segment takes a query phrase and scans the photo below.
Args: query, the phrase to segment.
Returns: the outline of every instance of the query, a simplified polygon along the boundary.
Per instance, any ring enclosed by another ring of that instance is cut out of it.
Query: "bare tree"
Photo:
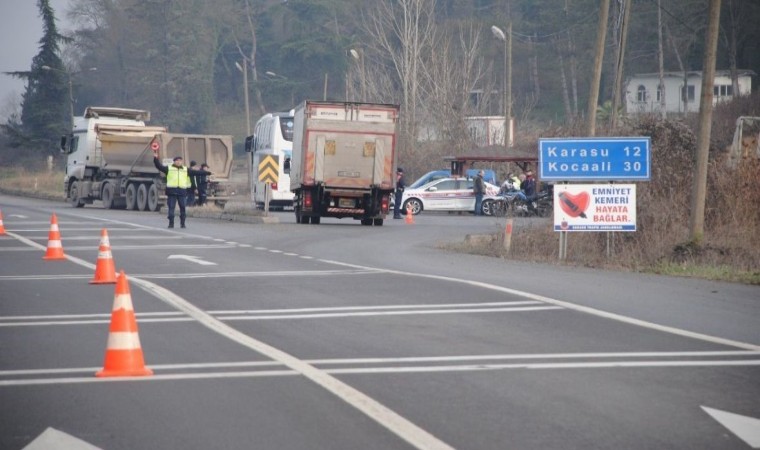
[[[430,51],[434,38],[435,24],[433,15],[437,0],[377,0],[366,16],[364,27],[372,40],[371,45],[390,62],[390,67],[395,73],[401,93],[402,118],[401,129],[404,137],[403,144],[409,144],[417,138],[419,115],[421,102],[419,94],[423,56]]]

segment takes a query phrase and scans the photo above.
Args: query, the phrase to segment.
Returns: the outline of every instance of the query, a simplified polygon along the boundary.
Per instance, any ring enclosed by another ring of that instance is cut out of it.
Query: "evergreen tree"
[[[22,98],[21,123],[8,123],[2,127],[12,139],[15,146],[38,152],[54,151],[61,135],[70,132],[71,125],[69,89],[69,73],[59,57],[59,44],[67,39],[58,33],[54,11],[48,0],[38,0],[37,4],[43,24],[43,36],[40,40],[39,53],[33,58],[31,70],[21,72],[9,72],[10,75],[27,80],[27,86]]]

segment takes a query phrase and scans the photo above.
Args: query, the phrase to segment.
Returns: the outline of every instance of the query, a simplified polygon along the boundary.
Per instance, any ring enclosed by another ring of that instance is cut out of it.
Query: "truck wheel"
[[[135,184],[131,183],[127,185],[126,194],[126,210],[132,210],[136,209],[137,201],[137,189]]]
[[[311,219],[311,217],[309,216],[304,216],[302,215],[300,224],[309,224]]]
[[[141,183],[137,189],[137,209],[141,211],[146,211],[148,208],[148,190],[145,184]]]
[[[158,189],[156,185],[152,183],[148,189],[148,195],[147,199],[148,205],[148,211],[159,211],[161,206],[159,202],[159,196]]]
[[[295,215],[296,223],[299,224],[302,222],[302,216],[299,208],[295,206],[294,211]]]
[[[371,226],[373,223],[373,219],[361,219],[361,225],[366,226]]]
[[[73,207],[80,208],[84,207],[84,203],[80,197],[80,189],[79,182],[74,181],[71,185],[69,192],[69,198],[70,202]]]
[[[374,226],[382,226],[384,222],[384,220],[380,218],[375,218],[374,221]]]
[[[106,183],[103,187],[101,197],[104,209],[114,209],[114,186],[110,183]]]
[[[312,216],[311,219],[311,224],[320,224],[321,218],[322,217],[316,216]]]

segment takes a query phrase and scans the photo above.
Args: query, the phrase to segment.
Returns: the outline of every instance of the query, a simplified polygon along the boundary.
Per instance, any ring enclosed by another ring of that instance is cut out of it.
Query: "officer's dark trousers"
[[[175,205],[179,204],[180,221],[184,223],[186,216],[186,189],[174,188],[167,188],[167,210],[169,222],[173,224],[175,213]]]

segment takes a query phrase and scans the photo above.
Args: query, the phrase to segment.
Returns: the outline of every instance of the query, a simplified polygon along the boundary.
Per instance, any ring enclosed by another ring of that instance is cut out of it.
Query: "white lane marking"
[[[115,235],[117,236],[109,235],[110,241],[133,240],[160,240],[183,239],[183,236],[179,235],[148,236],[129,236]],[[68,236],[64,239],[67,241],[80,240],[88,240],[98,242],[101,236]],[[45,236],[25,236],[29,239],[36,240],[46,240],[50,236],[44,235]],[[110,232],[112,230],[106,229]]]
[[[263,251],[267,251],[268,249],[264,247],[254,247],[255,250]]]
[[[27,216],[19,214],[12,214],[8,217],[13,217],[23,219],[29,218]]]
[[[268,314],[291,313],[319,312],[332,311],[364,311],[377,310],[400,309],[424,309],[447,308],[467,308],[482,307],[505,306],[520,306],[541,304],[541,302],[533,301],[515,301],[511,302],[497,302],[475,303],[451,303],[425,304],[407,305],[401,304],[366,306],[326,307],[312,308],[293,308],[246,310],[212,310],[207,312],[216,315],[233,314],[237,315],[244,314]]]
[[[312,319],[317,319],[347,317],[365,317],[388,316],[411,315],[427,315],[450,314],[480,313],[493,312],[524,312],[554,310],[564,309],[556,306],[536,306],[534,307],[498,308],[482,309],[463,309],[441,310],[407,311],[362,312],[327,313],[315,314],[289,315],[263,316],[238,316],[220,317],[219,319],[225,321],[273,320]]]
[[[179,244],[129,245],[112,245],[110,249],[123,251],[128,250],[164,249],[230,249],[235,247],[224,244]],[[0,252],[22,252],[35,251],[37,250],[26,247],[0,247]],[[71,246],[65,245],[65,251],[89,251],[93,249],[93,246]],[[68,240],[64,237],[62,237],[62,243]]]
[[[212,237],[213,241],[220,242],[225,242],[225,239],[217,238],[213,238]]]
[[[247,310],[207,310],[211,315],[267,314],[298,313],[334,311],[356,311],[402,309],[417,309],[452,308],[462,308],[502,306],[520,306],[542,304],[536,301],[519,301],[515,302],[506,302],[435,304],[398,305],[358,306],[307,308],[290,308]],[[16,316],[0,316],[0,320],[30,320],[53,319],[74,319],[97,318],[108,318],[112,314],[68,314],[66,315],[38,315]],[[170,311],[172,312],[146,312],[136,313],[136,317],[171,316],[181,315],[180,312]]]
[[[252,246],[248,244],[239,244],[239,247],[244,248],[249,248]]]
[[[291,253],[288,252],[284,253],[283,254],[283,255],[288,256],[297,256],[299,255],[295,253]]]
[[[525,312],[563,309],[555,306],[536,306],[533,307],[497,308],[481,309],[461,309],[443,310],[435,309],[411,311],[354,312],[332,313],[304,314],[258,315],[226,316],[216,317],[222,321],[250,321],[273,320],[314,319],[319,319],[345,317],[372,317],[385,316],[454,314],[461,313],[465,314],[493,312]],[[0,328],[64,325],[81,325],[109,323],[109,319],[105,318],[99,319],[92,318],[86,319],[71,319],[63,320],[59,319],[23,321],[2,322],[3,318],[0,318]],[[189,322],[194,320],[190,317],[148,317],[140,319],[140,323]]]
[[[760,448],[760,419],[711,408],[701,406],[702,409],[722,425],[754,449]]]
[[[194,256],[190,255],[183,255],[179,254],[177,255],[169,255],[166,259],[179,259],[186,260],[190,262],[205,266],[213,265],[217,265],[217,263],[204,260],[199,257]]]
[[[357,275],[372,274],[378,274],[383,272],[357,270],[318,270],[314,271],[274,271],[252,272],[187,273],[167,274],[132,274],[131,276],[148,279],[177,279],[200,278],[225,278],[240,277],[244,278],[263,277],[315,276]],[[90,279],[93,275],[75,275],[4,275],[0,276],[0,280],[16,281],[35,280],[33,281],[46,280],[73,279]]]
[[[753,344],[725,338],[718,337],[659,324],[597,309],[528,292],[477,281],[436,275],[375,268],[336,261],[320,259],[318,260],[329,264],[368,270],[372,269],[387,273],[419,278],[424,278],[444,281],[468,285],[530,299],[585,313],[591,315],[645,328],[702,341],[756,351],[760,350],[760,345]]]
[[[318,370],[327,376],[338,375],[409,374],[420,373],[519,370],[563,370],[574,369],[667,368],[706,367],[751,367],[760,366],[760,360],[734,360],[730,361],[633,361],[574,363],[546,363],[482,364],[385,367],[339,368]],[[171,374],[155,374],[150,377],[119,377],[107,378],[87,377],[20,379],[0,380],[0,386],[18,386],[64,384],[109,382],[120,381],[157,381],[172,380],[267,377],[305,375],[296,369],[265,370],[230,372],[218,372]],[[419,448],[442,448],[437,446],[429,447],[416,444],[405,436],[398,435]],[[390,429],[398,434],[396,430]]]
[[[100,231],[104,227],[101,226],[97,227],[83,227],[78,228],[60,227],[61,231],[64,236],[66,232],[75,231]],[[133,228],[108,227],[109,231],[156,231],[155,229],[145,228],[146,229],[141,228],[137,229]],[[42,229],[7,229],[7,231],[18,232],[46,232],[50,230],[50,227]],[[58,225],[61,225],[60,221]],[[16,226],[15,222],[13,225]]]
[[[624,352],[592,353],[526,354],[457,355],[451,356],[414,357],[319,359],[306,359],[305,362],[315,365],[347,365],[380,364],[431,363],[513,360],[534,360],[539,359],[548,360],[634,358],[640,358],[733,357],[760,356],[760,352],[746,351],[686,351],[682,352]],[[151,369],[158,371],[165,370],[213,369],[252,367],[264,367],[281,366],[282,363],[275,361],[240,361],[232,362],[161,364],[150,364]],[[0,377],[27,375],[78,373],[87,373],[97,371],[101,367],[80,367],[79,368],[43,369],[0,370]]]
[[[101,449],[83,440],[61,431],[49,427],[21,450],[101,450]]]
[[[132,278],[134,283],[197,320],[202,324],[222,335],[285,365],[332,393],[415,447],[421,449],[453,449],[449,445],[394,411],[367,395],[323,371],[283,351],[234,329],[172,292],[160,286],[138,278]]]
[[[330,392],[418,449],[454,449],[433,435],[371,397],[352,387],[329,374],[283,351],[243,333],[216,319],[183,298],[160,286],[140,278],[132,277],[131,281],[159,299],[194,318],[203,325],[229,339],[272,359],[280,362]],[[91,270],[95,270],[95,265],[67,254],[66,259]],[[7,233],[13,237],[33,247],[44,250],[44,246],[14,233]],[[143,377],[130,377],[129,380]]]
[[[281,250],[271,249],[269,250],[267,250],[271,253],[282,253],[282,251]]]
[[[300,256],[300,258],[308,260],[314,259],[313,257],[309,256]]]

